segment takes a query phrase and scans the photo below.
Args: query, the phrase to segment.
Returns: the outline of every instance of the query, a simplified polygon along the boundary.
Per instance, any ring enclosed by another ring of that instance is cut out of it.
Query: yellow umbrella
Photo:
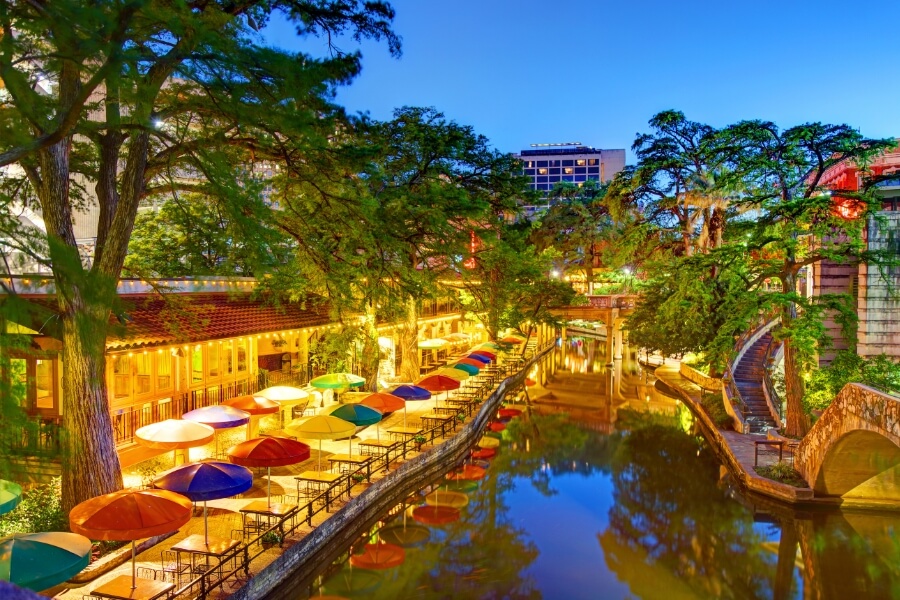
[[[478,447],[483,448],[498,448],[500,445],[500,440],[492,437],[484,436],[479,441],[477,444]]]
[[[438,370],[431,374],[434,375],[444,375],[458,381],[464,381],[470,377],[469,373],[461,369],[457,369],[453,367],[444,367]]]
[[[322,440],[333,440],[352,436],[356,430],[356,425],[343,419],[329,415],[316,415],[292,420],[285,428],[286,432],[299,438],[319,440],[318,470],[321,471]]]

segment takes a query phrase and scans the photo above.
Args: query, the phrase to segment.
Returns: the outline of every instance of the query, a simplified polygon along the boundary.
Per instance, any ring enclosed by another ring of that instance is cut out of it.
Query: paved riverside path
[[[756,450],[756,441],[767,440],[766,436],[762,434],[742,434],[735,431],[718,429],[717,431],[728,445],[730,451],[744,472],[755,475],[754,466],[754,454]],[[696,410],[703,411],[701,400],[702,388],[682,376],[679,372],[678,362],[664,364],[655,370],[655,376],[669,386],[677,389],[693,401]],[[763,466],[771,465],[778,462],[778,451],[776,446],[760,447],[758,465]],[[791,462],[792,458],[786,446],[783,454],[784,460]]]

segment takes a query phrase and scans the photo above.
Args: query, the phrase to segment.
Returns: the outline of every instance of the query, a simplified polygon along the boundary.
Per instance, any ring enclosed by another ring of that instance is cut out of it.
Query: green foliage
[[[900,366],[889,357],[883,354],[867,359],[847,350],[842,350],[837,352],[833,361],[827,366],[812,371],[811,376],[807,384],[804,399],[804,406],[807,411],[826,409],[845,385],[852,382],[859,383],[893,394],[900,394]]]
[[[799,488],[805,488],[809,486],[799,473],[789,464],[783,461],[779,461],[773,465],[759,466],[754,467],[755,472],[764,477]]]
[[[61,482],[60,478],[55,478],[51,483],[37,486],[25,492],[21,501],[16,509],[0,517],[0,535],[6,535],[14,533],[24,533],[54,531],[68,531],[68,525],[67,515],[61,508]]]
[[[707,392],[703,392],[701,396],[701,404],[704,409],[717,427],[722,429],[729,428],[733,425],[733,419],[728,413],[723,403],[724,401],[721,393]]]
[[[260,540],[263,544],[274,545],[282,543],[282,536],[276,531],[269,531],[260,536]]]

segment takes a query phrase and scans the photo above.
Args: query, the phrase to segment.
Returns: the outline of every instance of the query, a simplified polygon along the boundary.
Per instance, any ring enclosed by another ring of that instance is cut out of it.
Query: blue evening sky
[[[900,138],[900,81],[896,67],[900,53],[894,25],[900,21],[900,3],[885,1],[859,5],[835,0],[685,0],[681,2],[650,0],[393,0],[397,15],[393,29],[403,37],[403,57],[391,59],[384,44],[363,44],[363,73],[337,97],[351,112],[367,112],[375,119],[389,119],[394,108],[406,105],[434,106],[452,119],[488,137],[497,149],[512,152],[527,148],[530,143],[576,141],[599,148],[629,148],[654,113],[671,108],[682,110],[689,118],[718,126],[749,118],[771,119],[783,127],[814,120],[850,124],[867,136]],[[274,23],[265,32],[272,44],[295,48],[290,28]]]

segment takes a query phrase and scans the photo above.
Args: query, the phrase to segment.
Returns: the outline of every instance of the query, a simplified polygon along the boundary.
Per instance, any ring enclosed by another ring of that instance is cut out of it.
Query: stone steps
[[[744,354],[734,373],[734,381],[747,410],[744,418],[749,421],[751,431],[759,431],[766,427],[775,427],[775,423],[768,406],[763,389],[763,380],[765,372],[764,360],[766,349],[771,339],[771,335],[767,333],[754,343]]]

